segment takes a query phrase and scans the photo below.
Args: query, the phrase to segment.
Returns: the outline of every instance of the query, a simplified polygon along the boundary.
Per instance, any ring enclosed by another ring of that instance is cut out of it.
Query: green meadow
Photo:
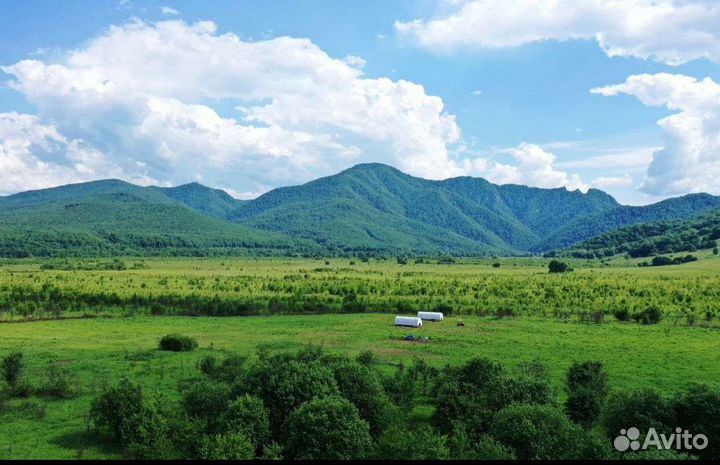
[[[522,369],[524,362],[539,361],[546,366],[551,383],[562,400],[567,369],[573,361],[601,360],[608,374],[611,391],[650,387],[669,395],[695,382],[720,387],[720,340],[714,316],[706,317],[707,311],[717,312],[720,260],[706,255],[699,262],[676,266],[639,269],[632,261],[572,263],[576,271],[560,276],[549,275],[542,260],[516,259],[398,265],[395,261],[350,262],[346,260],[159,260],[126,260],[125,270],[100,270],[100,261],[72,262],[73,269],[49,269],[45,262],[20,261],[6,262],[0,267],[0,294],[6,303],[19,296],[17,288],[42,289],[52,285],[56,293],[75,296],[77,308],[69,307],[53,317],[42,301],[34,302],[35,313],[23,316],[5,307],[0,328],[0,356],[21,349],[26,363],[25,379],[33,386],[43,386],[55,365],[69,375],[75,397],[58,401],[35,395],[7,400],[0,413],[0,458],[122,458],[122,453],[97,437],[89,427],[88,413],[92,399],[108,386],[125,377],[141,384],[148,392],[176,399],[181,381],[198,376],[197,361],[205,355],[236,353],[252,356],[259,350],[295,351],[310,344],[322,346],[327,352],[354,356],[369,350],[377,356],[377,368],[388,373],[419,358],[433,366],[458,365],[473,357],[484,356],[513,369]],[[249,297],[260,303],[283,294],[307,303],[309,295],[326,306],[321,314],[271,314],[273,307],[259,305],[254,316],[193,316],[182,306],[174,307],[175,315],[154,315],[150,306],[132,305],[131,295],[147,296],[146,304],[165,292],[236,302]],[[393,327],[393,315],[430,307],[444,302],[453,314],[440,323],[427,322],[421,329]],[[622,303],[634,312],[650,302],[657,302],[665,315],[659,324],[643,325],[631,320],[618,322],[612,311]],[[158,351],[159,339],[170,332],[193,336],[200,343],[197,351],[178,353]],[[102,292],[116,293],[121,298],[104,309],[81,297]],[[343,312],[344,294],[367,305],[358,313]],[[599,323],[584,317],[583,309],[604,314]],[[408,334],[429,337],[427,344],[403,340]],[[418,405],[415,413],[421,421],[429,416],[427,407]],[[698,317],[690,321],[688,308]]]

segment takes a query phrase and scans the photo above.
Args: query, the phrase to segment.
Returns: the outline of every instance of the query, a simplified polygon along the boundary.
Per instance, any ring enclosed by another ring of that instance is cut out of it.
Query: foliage
[[[565,404],[565,408],[568,415],[572,420],[587,428],[592,427],[599,417],[604,400],[608,391],[607,381],[608,377],[601,362],[574,362],[569,369],[567,377],[568,397]]]
[[[567,263],[562,262],[557,260],[551,260],[549,264],[548,263],[548,268],[550,273],[563,273],[567,272],[571,270]]]
[[[200,458],[207,460],[249,460],[255,457],[254,453],[255,449],[251,440],[246,437],[242,432],[227,432],[227,433],[211,435],[203,438],[200,450]]]
[[[368,424],[360,418],[356,408],[351,402],[341,397],[331,396],[312,400],[302,405],[289,416],[286,447],[288,458],[310,460],[324,459],[329,460],[363,459],[370,452],[371,442]]]
[[[197,341],[191,337],[178,334],[170,334],[163,337],[160,341],[159,346],[161,350],[180,352],[194,351],[198,346]]]
[[[630,392],[615,392],[607,397],[601,419],[601,423],[607,437],[612,440],[618,435],[621,429],[627,429],[630,425],[642,431],[647,431],[651,426],[661,431],[672,422],[671,411],[668,405],[668,401],[655,391],[648,388]]]
[[[262,399],[248,395],[244,395],[231,402],[221,417],[220,421],[222,430],[226,432],[235,432],[240,433],[251,442],[255,450],[259,449],[266,441],[270,435],[270,426],[268,413],[263,403]]]
[[[202,421],[205,425],[207,432],[216,432],[222,421],[222,416],[226,411],[230,402],[231,396],[231,390],[229,386],[223,383],[205,380],[191,384],[182,394],[182,406],[189,417]]]
[[[15,389],[17,386],[24,368],[23,353],[19,351],[15,351],[3,357],[2,362],[0,366],[0,370],[5,381],[11,389]]]
[[[587,439],[584,432],[576,426],[559,410],[553,406],[542,405],[515,404],[505,408],[498,413],[493,421],[490,434],[503,444],[511,448],[520,460],[543,459],[598,458],[585,456],[587,445]]]
[[[384,460],[429,460],[448,459],[450,454],[447,443],[447,437],[436,432],[428,425],[423,425],[413,430],[408,430],[406,425],[393,425],[380,439],[377,446],[377,457]]]

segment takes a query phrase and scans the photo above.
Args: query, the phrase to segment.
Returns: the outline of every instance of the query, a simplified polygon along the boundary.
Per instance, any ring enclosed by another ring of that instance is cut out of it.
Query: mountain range
[[[647,222],[686,219],[720,206],[720,197],[703,194],[691,194],[640,207],[620,205],[613,197],[595,188],[584,193],[563,188],[543,189],[517,185],[495,185],[481,178],[461,177],[437,181],[414,177],[383,164],[361,164],[339,173],[298,186],[277,188],[253,200],[237,200],[225,192],[195,183],[170,188],[142,187],[118,180],[105,180],[26,192],[0,198],[0,256],[127,255],[313,255],[349,254],[472,255],[512,255],[535,254],[572,246],[610,231]]]

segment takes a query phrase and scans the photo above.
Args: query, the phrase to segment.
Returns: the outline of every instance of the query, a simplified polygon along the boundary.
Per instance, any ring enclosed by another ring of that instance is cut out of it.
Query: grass
[[[699,252],[700,262],[655,268],[637,268],[637,260],[613,259],[605,263],[573,260],[574,273],[549,276],[545,259],[516,259],[460,260],[452,264],[429,263],[400,265],[393,260],[364,262],[345,259],[319,260],[263,259],[126,259],[127,269],[119,271],[103,270],[102,260],[71,261],[67,270],[43,269],[41,260],[0,260],[0,357],[14,350],[23,350],[27,364],[26,379],[35,386],[43,385],[52,363],[69,372],[77,397],[64,400],[37,398],[9,400],[0,410],[0,458],[121,458],[120,452],[100,441],[88,428],[87,417],[91,400],[106,386],[126,376],[142,384],[149,391],[176,399],[179,380],[198,375],[196,361],[210,352],[236,352],[252,355],[260,346],[273,350],[295,350],[310,343],[324,346],[325,350],[353,356],[370,349],[377,355],[379,369],[388,373],[401,363],[410,364],[417,356],[436,366],[455,365],[480,354],[519,370],[523,362],[543,361],[560,398],[564,397],[564,376],[572,361],[599,360],[605,364],[613,391],[650,387],[669,394],[693,382],[720,384],[720,286],[720,257]],[[260,313],[270,313],[273,299],[286,299],[299,305],[309,299],[324,304],[327,314],[232,317],[151,316],[148,308],[132,307],[133,296],[141,296],[149,302],[162,295],[183,296],[237,303],[247,298],[262,303]],[[437,303],[449,305],[457,314],[441,323],[427,323],[419,330],[393,327],[393,314],[433,308]],[[640,310],[657,304],[666,315],[661,324],[650,326],[615,321],[611,314],[614,309]],[[158,350],[159,339],[172,332],[196,338],[200,347],[192,352],[173,353]],[[351,292],[374,313],[340,314],[343,298]],[[605,324],[580,323],[580,315],[596,311],[605,312]],[[122,303],[109,307],[87,303],[106,292]],[[427,344],[403,341],[406,334],[426,335],[431,339]],[[496,319],[493,314],[511,309],[517,318]],[[429,418],[431,406],[418,406],[417,417]],[[68,306],[58,314],[52,308],[61,296]],[[37,317],[52,318],[47,321],[21,321]],[[14,309],[24,306],[27,316]],[[86,315],[96,318],[66,319]],[[461,317],[465,327],[455,325]],[[36,291],[24,294],[17,289]]]
[[[716,329],[679,327],[666,323],[654,326],[642,326],[632,323],[586,324],[527,318],[497,320],[492,318],[463,317],[464,327],[456,327],[456,318],[448,318],[442,323],[427,323],[419,330],[392,327],[392,315],[382,314],[211,318],[207,317],[138,317],[119,319],[93,319],[1,324],[0,354],[22,348],[28,363],[27,378],[34,384],[41,384],[49,363],[61,363],[72,374],[74,387],[82,393],[79,397],[61,401],[13,399],[0,416],[0,458],[119,458],[118,452],[104,446],[87,430],[86,417],[91,399],[106,385],[126,376],[143,384],[148,390],[176,397],[178,380],[198,374],[195,365],[199,358],[211,351],[232,351],[251,354],[260,346],[275,350],[294,350],[310,343],[323,345],[326,350],[354,355],[366,350],[375,351],[383,371],[401,362],[408,364],[417,356],[434,365],[457,364],[476,355],[483,355],[512,367],[527,361],[538,360],[546,364],[553,383],[562,397],[565,371],[573,360],[601,360],[610,375],[611,390],[651,387],[668,394],[694,381],[717,386],[720,381],[720,340]],[[169,333],[181,333],[198,339],[201,348],[193,352],[174,353],[157,350],[159,339]],[[401,337],[410,333],[430,336],[429,344],[406,342]],[[44,416],[37,416],[32,403],[44,406]]]

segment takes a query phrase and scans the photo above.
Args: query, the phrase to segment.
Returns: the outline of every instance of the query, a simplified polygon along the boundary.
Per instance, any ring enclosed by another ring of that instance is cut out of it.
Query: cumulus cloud
[[[0,171],[2,175],[0,186],[0,194],[7,194],[19,191],[69,183],[87,181],[99,178],[124,177],[141,184],[148,184],[156,181],[139,172],[131,176],[126,174],[123,169],[110,161],[104,155],[78,139],[67,139],[52,125],[42,124],[36,116],[11,112],[0,114]]]
[[[535,187],[548,188],[564,187],[570,190],[580,190],[587,193],[589,186],[581,181],[579,176],[561,171],[556,168],[556,156],[536,144],[523,143],[516,147],[502,150],[498,153],[508,155],[514,160],[515,164],[501,163],[489,158],[478,158],[466,161],[465,168],[473,174],[484,177],[490,181],[499,184],[523,184]]]
[[[657,122],[663,133],[664,147],[654,153],[641,189],[652,195],[671,195],[692,192],[707,192],[720,194],[720,114],[720,86],[708,77],[702,80],[682,75],[661,73],[653,75],[646,74],[630,76],[624,83],[593,89],[593,93],[608,96],[623,94],[634,96],[647,106],[663,106],[675,113]]]
[[[0,68],[14,78],[8,84],[37,106],[40,121],[50,121],[66,138],[82,140],[130,173],[133,166],[141,166],[154,178],[173,183],[197,179],[199,175],[209,184],[228,187],[239,192],[259,192],[275,186],[303,181],[348,167],[349,162],[376,161],[391,163],[413,174],[434,178],[463,174],[448,149],[462,137],[454,116],[447,113],[441,98],[427,95],[422,86],[408,81],[364,78],[362,70],[365,60],[354,56],[334,60],[310,40],[286,37],[248,43],[232,33],[220,34],[213,22],[166,21],[150,24],[136,20],[120,26],[114,26],[57,62],[25,60]],[[235,114],[217,111],[218,106],[237,109]]]
[[[463,1],[444,0],[445,7],[451,9],[451,14],[433,19],[418,19],[406,22],[396,21],[395,28],[398,33],[412,39],[425,48],[442,51],[460,47],[479,47],[490,48],[513,47],[548,40],[562,41],[576,39],[595,40],[607,55],[651,59],[671,65],[679,65],[695,59],[705,58],[720,61],[720,3],[714,0],[470,0]]]

